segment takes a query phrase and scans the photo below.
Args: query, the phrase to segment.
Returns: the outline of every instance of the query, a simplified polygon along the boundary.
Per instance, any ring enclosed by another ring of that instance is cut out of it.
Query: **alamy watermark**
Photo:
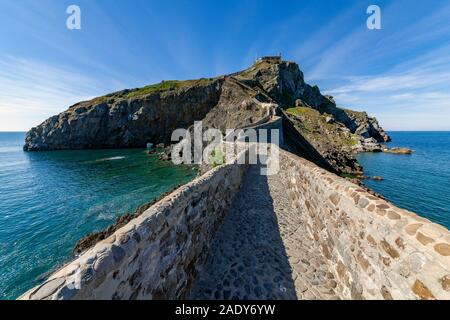
[[[174,144],[171,151],[171,158],[173,163],[177,165],[182,164],[203,164],[215,166],[216,165],[236,163],[239,164],[261,164],[261,175],[271,175],[279,173],[279,158],[280,130],[276,128],[272,129],[259,128],[237,129],[228,129],[224,132],[218,129],[212,128],[203,131],[203,125],[202,121],[196,121],[192,132],[187,129],[177,129],[173,131],[171,139]]]
[[[371,30],[379,30],[382,28],[381,21],[381,8],[377,5],[371,5],[367,7],[366,13],[370,15],[367,19],[366,24],[368,29]]]
[[[67,17],[66,23],[66,27],[70,30],[80,30],[81,28],[81,10],[79,6],[75,5],[71,5],[67,7],[66,12],[66,13],[70,15]]]
[[[66,20],[66,27],[70,30],[81,30],[81,9],[78,5],[72,4],[67,7],[66,12],[69,15]],[[380,6],[372,4],[368,6],[366,12],[369,16],[366,21],[366,25],[369,30],[379,30],[382,28],[381,19],[381,10]]]

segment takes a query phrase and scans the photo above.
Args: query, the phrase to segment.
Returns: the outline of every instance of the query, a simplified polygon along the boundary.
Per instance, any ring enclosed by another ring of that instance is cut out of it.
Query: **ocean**
[[[118,215],[134,211],[139,205],[148,202],[177,185],[192,180],[197,173],[186,166],[176,166],[149,156],[141,149],[65,151],[26,153],[22,151],[24,133],[0,133],[0,299],[13,299],[42,281],[53,270],[72,258],[71,251],[75,243],[83,236],[91,232],[100,230],[112,223]],[[390,147],[397,146],[412,148],[415,152],[411,155],[397,155],[381,153],[367,153],[357,155],[358,160],[364,167],[366,176],[382,176],[383,181],[365,180],[365,184],[382,195],[397,206],[410,210],[450,229],[450,132],[388,132],[394,140],[386,145]]]
[[[389,132],[393,142],[386,143],[388,147],[406,147],[415,151],[412,155],[399,155],[383,153],[365,153],[357,155],[358,162],[364,167],[365,176],[381,176],[383,181],[364,180],[364,184],[382,195],[397,206],[414,212],[421,216],[425,217],[450,229],[450,132]]]
[[[142,149],[67,151],[41,152],[26,153],[22,151],[25,134],[0,132],[0,299],[13,299],[44,280],[47,275],[56,268],[72,258],[71,252],[76,242],[85,235],[102,229],[114,222],[116,217],[125,213],[131,213],[139,206],[156,198],[178,185],[186,183],[195,178],[197,172],[188,166],[176,166],[169,162],[159,161],[156,156],[150,156]]]

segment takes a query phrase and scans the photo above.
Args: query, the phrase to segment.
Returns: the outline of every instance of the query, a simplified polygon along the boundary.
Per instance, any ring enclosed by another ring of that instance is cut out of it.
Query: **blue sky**
[[[137,87],[167,79],[187,79],[233,72],[249,66],[256,56],[281,53],[285,59],[298,62],[308,83],[318,85],[324,93],[332,94],[339,105],[358,110],[364,110],[377,117],[387,130],[450,130],[450,3],[446,0],[410,1],[325,1],[266,1],[262,0],[218,1],[183,0],[175,1],[126,0],[0,0],[0,131],[27,130],[78,101],[125,88]],[[366,9],[371,4],[380,5],[382,15],[382,30],[369,30],[366,26]],[[82,30],[67,30],[66,25],[66,9],[71,3],[81,7]]]

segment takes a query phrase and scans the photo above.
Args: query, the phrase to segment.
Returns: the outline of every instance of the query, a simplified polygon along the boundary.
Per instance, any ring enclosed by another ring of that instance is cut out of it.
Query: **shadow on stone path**
[[[280,234],[279,226],[273,205],[273,200],[270,194],[267,177],[259,174],[259,166],[250,166],[241,190],[235,199],[230,210],[218,231],[213,242],[210,253],[203,269],[194,283],[191,299],[297,299],[291,269]]]

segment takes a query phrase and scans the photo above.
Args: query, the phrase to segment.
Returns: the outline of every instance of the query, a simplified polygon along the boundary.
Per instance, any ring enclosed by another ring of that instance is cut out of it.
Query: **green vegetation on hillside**
[[[153,84],[139,88],[132,89],[128,89],[109,94],[102,96],[96,97],[89,101],[89,104],[93,105],[102,103],[106,102],[110,99],[125,99],[138,97],[158,92],[164,92],[178,89],[191,87],[198,86],[202,86],[211,84],[215,79],[213,78],[199,78],[201,79],[189,80],[173,80],[163,81],[159,83]]]
[[[358,137],[350,132],[340,123],[335,121],[333,116],[329,114],[319,112],[318,110],[307,107],[294,107],[286,109],[286,113],[292,117],[299,132],[308,140],[320,150],[329,150],[333,148],[351,150],[358,142]]]
[[[312,116],[316,117],[321,115],[317,112],[317,111],[311,108],[305,107],[294,107],[286,109],[286,112],[295,116],[299,116],[303,115]]]
[[[327,122],[327,118],[328,114],[322,114],[318,111],[314,109],[307,107],[294,107],[286,109],[287,113],[296,117],[301,120],[302,125],[303,129],[309,132],[314,132],[322,128],[326,128],[330,130],[335,130],[337,125],[334,122],[330,123]]]
[[[262,69],[266,69],[270,67],[271,63],[265,60],[261,60],[263,61],[257,61],[249,68],[239,73],[238,78],[253,78],[258,71]]]
[[[352,151],[359,142],[359,137],[351,132],[345,125],[336,120],[333,115],[322,110],[318,110],[308,107],[292,107],[285,110],[299,133],[327,160],[336,164],[341,172],[348,174],[347,178],[354,178],[358,173],[356,162],[352,156]]]
[[[367,116],[367,113],[365,112],[361,112],[348,109],[342,109],[345,113],[353,118],[360,120],[360,121],[364,121]]]
[[[180,81],[176,80],[163,81],[159,83],[150,85],[140,88],[134,89],[127,93],[126,97],[129,98],[146,95],[151,93],[168,91],[182,88],[191,87],[198,85],[208,85],[215,79],[211,78],[200,78],[202,79]]]
[[[341,173],[340,176],[344,178],[352,179],[356,179],[360,180],[362,177],[360,173]]]
[[[213,168],[223,164],[225,163],[225,155],[221,149],[220,145],[219,147],[218,145],[212,152],[210,158],[210,163],[211,163]]]

